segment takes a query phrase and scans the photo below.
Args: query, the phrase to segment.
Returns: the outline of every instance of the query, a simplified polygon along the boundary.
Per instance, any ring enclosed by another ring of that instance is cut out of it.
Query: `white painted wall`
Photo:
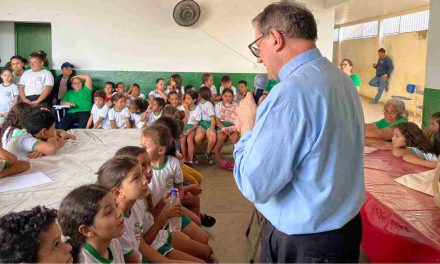
[[[1,22],[0,20],[0,57],[1,63],[0,61],[0,66],[4,66],[15,53],[15,42],[14,23],[10,22]]]
[[[172,18],[172,11],[178,0],[110,0],[102,1],[80,0],[73,1],[61,0],[54,1],[48,0],[1,0],[0,20],[7,21],[49,22],[52,24],[53,56],[54,67],[58,68],[63,61],[70,61],[81,69],[94,70],[161,71],[194,72],[263,72],[265,67],[255,64],[256,60],[246,46],[254,40],[254,32],[251,23],[252,18],[272,1],[268,0],[198,0],[202,10],[201,18],[195,26],[188,28],[178,26]],[[318,45],[324,55],[332,59],[332,36],[334,24],[334,8],[325,9],[324,0],[302,0],[313,11],[318,23]]]
[[[426,76],[425,87],[436,89],[440,89],[440,52],[439,48],[440,44],[440,1],[431,1],[430,5],[429,30],[430,33],[428,41],[427,57],[426,72]]]

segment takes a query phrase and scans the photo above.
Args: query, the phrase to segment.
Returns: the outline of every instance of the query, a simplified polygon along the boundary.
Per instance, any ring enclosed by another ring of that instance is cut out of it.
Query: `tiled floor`
[[[217,223],[214,227],[207,229],[210,235],[210,243],[214,250],[216,256],[221,263],[249,263],[250,258],[254,248],[259,228],[255,223],[251,231],[248,239],[245,234],[253,209],[253,205],[243,197],[237,188],[232,173],[220,169],[216,166],[208,166],[200,154],[200,164],[196,168],[200,170],[204,175],[202,202],[201,206],[202,211],[216,217]],[[370,99],[361,98],[365,119],[367,123],[376,121],[382,118],[382,104],[377,105],[369,104]],[[229,144],[227,152],[232,154],[232,145]]]

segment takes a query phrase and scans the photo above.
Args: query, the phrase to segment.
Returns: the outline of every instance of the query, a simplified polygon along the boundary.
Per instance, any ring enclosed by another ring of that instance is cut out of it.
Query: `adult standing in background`
[[[343,59],[340,64],[340,68],[353,82],[358,91],[359,92],[361,84],[361,80],[359,76],[358,75],[353,73],[353,64],[351,60],[349,59]]]
[[[378,87],[378,91],[374,99],[371,103],[373,104],[377,104],[381,97],[384,90],[388,92],[389,79],[394,68],[392,61],[386,54],[385,48],[380,48],[378,51],[378,55],[379,57],[377,63],[373,63],[373,66],[376,70],[376,76],[370,80],[369,85],[374,87]]]
[[[242,137],[235,146],[234,155],[235,160],[234,177],[240,190],[256,207],[267,220],[262,241],[262,255],[260,261],[285,263],[300,262],[358,262],[362,232],[360,211],[365,198],[363,169],[364,120],[359,97],[350,79],[321,54],[316,47],[317,27],[312,13],[300,3],[283,1],[267,6],[253,21],[255,28],[255,41],[248,45],[260,64],[264,63],[270,79],[280,80],[258,108],[251,93],[247,94],[231,117]]]

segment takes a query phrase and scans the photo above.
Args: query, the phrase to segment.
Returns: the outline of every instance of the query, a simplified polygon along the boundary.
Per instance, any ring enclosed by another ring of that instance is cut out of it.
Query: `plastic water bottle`
[[[177,232],[181,231],[181,217],[173,217],[175,218],[171,218],[167,221],[169,221],[169,231],[172,232]],[[171,198],[170,203],[169,201],[170,206],[176,205],[180,205],[180,199],[177,194],[177,189],[172,189],[171,192]]]

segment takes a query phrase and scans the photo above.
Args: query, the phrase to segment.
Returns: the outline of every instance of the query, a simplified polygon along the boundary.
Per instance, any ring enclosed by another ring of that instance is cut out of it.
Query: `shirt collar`
[[[322,56],[322,55],[318,48],[313,48],[315,49],[312,49],[302,53],[298,56],[294,58],[284,65],[279,72],[279,76],[278,77],[280,81],[283,81],[288,78],[288,76],[302,65],[306,63],[315,59],[323,57]]]

